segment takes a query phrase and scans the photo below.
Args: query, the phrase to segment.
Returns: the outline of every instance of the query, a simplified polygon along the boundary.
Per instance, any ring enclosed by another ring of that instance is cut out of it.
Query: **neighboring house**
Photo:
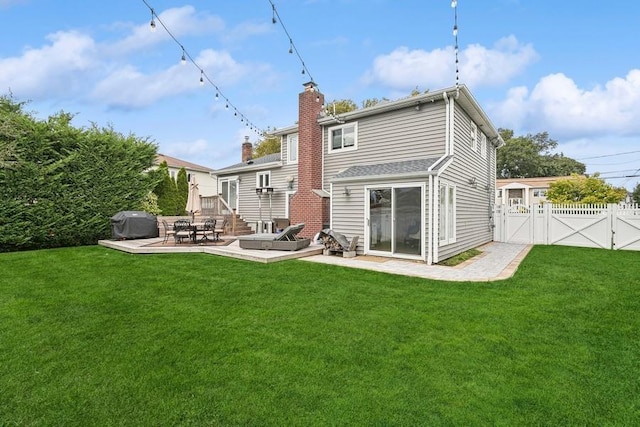
[[[431,264],[493,240],[493,207],[495,190],[496,148],[504,143],[496,129],[465,86],[440,90],[395,101],[382,103],[335,117],[323,113],[324,96],[318,92],[314,83],[307,83],[303,92],[299,94],[299,115],[297,125],[276,130],[272,133],[281,138],[281,153],[251,160],[251,144],[247,141],[242,145],[242,162],[216,171],[222,195],[245,221],[254,223],[274,217],[289,217],[292,223],[306,223],[302,235],[311,237],[327,226],[350,239],[359,235],[358,253],[420,260]]]
[[[180,169],[183,168],[187,171],[187,180],[189,183],[191,176],[195,176],[198,186],[199,192],[202,197],[212,197],[218,195],[218,191],[217,180],[214,174],[213,175],[214,170],[210,168],[181,160],[176,158],[161,154],[158,154],[156,158],[156,165],[160,165],[164,161],[166,161],[168,166],[170,176],[175,180]]]
[[[495,203],[505,205],[522,205],[526,206],[543,203],[547,200],[546,195],[551,183],[563,179],[573,179],[570,175],[560,177],[547,177],[525,178],[496,179],[496,192]]]

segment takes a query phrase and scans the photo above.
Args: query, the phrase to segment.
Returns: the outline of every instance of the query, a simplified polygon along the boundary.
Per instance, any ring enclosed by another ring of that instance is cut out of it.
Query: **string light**
[[[150,8],[151,12],[151,16],[150,27],[151,32],[155,32],[156,30],[156,24],[154,19],[154,15],[155,13],[153,9],[154,8]]]
[[[200,72],[200,85],[204,86],[205,80],[213,86],[215,90],[215,97],[217,101],[221,96],[225,102],[225,109],[233,108],[235,117],[238,117],[238,110],[229,99],[211,79],[207,75],[204,70],[200,67],[189,53],[169,29],[146,0],[142,0],[144,4],[148,7],[151,13],[151,19],[150,26],[152,32],[156,30],[157,25],[156,22],[162,26],[167,33],[178,45],[182,51],[181,62],[186,64],[188,59]],[[258,135],[263,135],[265,131],[263,131],[250,121],[242,114],[239,115],[243,118],[241,121],[254,129]],[[274,7],[274,18],[278,15]]]
[[[186,65],[186,57],[184,47],[182,47],[182,52],[181,61],[182,65]]]
[[[292,38],[287,29],[275,5],[272,0],[268,0],[272,7],[272,23],[275,24],[279,22],[286,35],[288,39],[290,44],[289,51],[291,54],[295,53],[301,63],[302,69],[301,75],[308,75],[311,82],[314,82],[314,80],[299,52],[294,43]]]
[[[457,8],[457,0],[451,0],[451,6],[454,10],[454,19],[453,34],[455,43],[454,45],[455,67],[455,79],[456,97],[459,93],[459,59],[458,55],[459,51],[458,40],[458,31]]]

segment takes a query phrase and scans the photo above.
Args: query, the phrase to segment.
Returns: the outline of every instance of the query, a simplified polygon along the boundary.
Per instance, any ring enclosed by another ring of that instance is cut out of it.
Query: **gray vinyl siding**
[[[486,159],[481,157],[480,138],[475,151],[471,146],[471,118],[456,104],[454,121],[455,125],[454,136],[454,152],[453,161],[441,176],[441,181],[456,184],[456,242],[451,244],[439,246],[438,261],[442,260],[469,249],[477,247],[492,240],[493,236],[492,223],[492,203],[495,196],[495,150],[487,138]],[[473,178],[477,179],[475,186],[468,182]],[[479,132],[483,129],[478,127]]]
[[[385,187],[400,183],[415,184],[420,183],[424,183],[425,189],[425,197],[423,201],[425,212],[425,219],[423,225],[425,228],[425,239],[423,244],[426,248],[428,240],[429,232],[427,225],[429,216],[428,202],[429,198],[428,180],[423,181],[410,179],[400,180],[380,180],[365,182],[350,183],[345,185],[341,183],[332,185],[331,212],[331,228],[336,231],[343,234],[350,240],[357,235],[359,236],[359,242],[357,248],[357,253],[362,255],[365,251],[365,236],[366,232],[365,215],[366,202],[365,197],[365,187],[370,187],[374,186]],[[346,185],[351,190],[350,196],[344,195],[344,189]],[[429,252],[425,249],[425,255]]]
[[[261,170],[261,173],[270,169],[271,175],[271,185],[274,189],[271,200],[272,214],[270,218],[269,213],[269,197],[265,195],[261,199],[262,220],[264,221],[285,216],[287,199],[286,195],[287,191],[295,191],[297,187],[297,164]],[[259,172],[254,170],[248,172],[233,174],[238,176],[240,180],[239,187],[239,201],[238,212],[242,218],[254,228],[260,217],[260,205],[258,196],[256,194],[256,174]],[[286,178],[289,174],[296,177],[293,187],[293,190],[289,190]]]
[[[361,118],[356,121],[358,129],[356,150],[344,151],[340,150],[329,152],[329,130],[333,125],[326,125],[323,129],[323,159],[324,163],[323,188],[329,192],[331,178],[343,170],[354,165],[368,165],[386,163],[386,162],[438,157],[445,153],[445,108],[443,100],[431,103],[423,104],[419,111],[411,107]]]
[[[333,184],[333,191],[331,201],[331,219],[330,228],[338,232],[344,234],[350,241],[355,235],[359,236],[359,241],[357,249],[358,254],[362,254],[365,234],[364,226],[364,208],[365,204],[364,195],[364,184],[360,183],[347,185],[351,190],[351,194],[347,196],[343,194],[345,185],[339,184]]]

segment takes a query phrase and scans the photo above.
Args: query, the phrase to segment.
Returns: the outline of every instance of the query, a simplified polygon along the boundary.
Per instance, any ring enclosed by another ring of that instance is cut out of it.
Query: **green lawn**
[[[640,421],[640,253],[543,246],[533,248],[513,279],[488,283],[431,281],[299,261],[260,264],[202,254],[131,255],[100,247],[89,247],[0,254],[0,426],[227,425],[276,426],[347,425],[638,425]]]

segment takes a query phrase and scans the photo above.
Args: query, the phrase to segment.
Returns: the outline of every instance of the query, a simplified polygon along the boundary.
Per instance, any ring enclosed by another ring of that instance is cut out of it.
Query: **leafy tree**
[[[145,140],[119,134],[111,128],[74,128],[71,124],[74,115],[62,112],[51,116],[46,120],[38,120],[24,110],[24,103],[18,103],[8,97],[0,97],[0,156],[4,166],[0,170],[0,251],[24,250],[29,249],[94,244],[100,239],[110,237],[110,217],[118,211],[140,209],[144,199],[155,184],[152,177],[144,172],[152,167],[156,154],[156,146]]]
[[[382,99],[374,98],[370,98],[363,101],[362,102],[362,108],[365,108],[372,107],[382,102],[386,102],[390,100],[384,96]]]
[[[508,129],[498,129],[506,144],[498,150],[496,166],[498,178],[525,178],[549,176],[567,176],[573,173],[584,174],[587,166],[575,160],[553,152],[557,148],[558,142],[549,138],[547,131],[531,135],[515,137],[513,131]]]
[[[337,115],[357,110],[358,109],[356,104],[353,100],[345,99],[339,100],[334,100],[327,105],[327,113]]]
[[[253,154],[253,158],[257,158],[262,157],[269,154],[279,153],[281,150],[281,141],[280,137],[276,136],[271,136],[265,133],[262,140],[254,144]]]
[[[596,174],[588,177],[573,174],[571,178],[558,180],[550,184],[549,190],[547,192],[547,198],[550,202],[559,204],[572,203],[590,204],[613,203],[618,203],[626,198],[626,189],[622,188],[617,188],[607,183]]]
[[[632,199],[635,203],[640,204],[640,183],[637,183],[632,193]]]
[[[180,213],[177,215],[186,215],[186,205],[188,197],[189,189],[189,182],[188,182],[186,169],[183,166],[178,172],[176,182],[177,191],[176,198],[176,208]]]

